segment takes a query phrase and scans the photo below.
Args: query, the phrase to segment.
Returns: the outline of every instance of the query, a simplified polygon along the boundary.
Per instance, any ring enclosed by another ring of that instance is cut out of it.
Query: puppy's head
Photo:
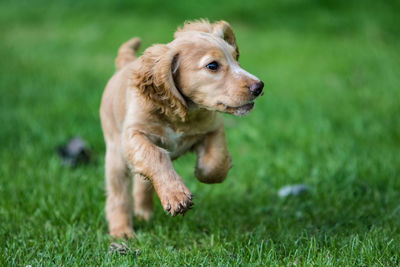
[[[187,23],[175,33],[175,40],[166,45],[154,45],[146,50],[140,60],[140,68],[134,72],[133,85],[140,89],[143,95],[153,102],[156,108],[168,116],[178,115],[183,121],[187,112],[188,102],[197,107],[233,114],[239,116],[247,115],[254,107],[254,100],[262,93],[263,83],[258,78],[241,68],[238,62],[239,52],[233,32],[229,24],[224,21],[211,24],[207,21],[196,21],[198,22]]]
[[[175,40],[168,45],[178,51],[175,79],[178,88],[183,95],[197,106],[211,110],[215,110],[240,116],[248,114],[253,108],[255,98],[262,94],[263,84],[258,78],[244,70],[238,63],[239,52],[235,37],[231,28],[227,22],[223,21],[211,24],[206,21],[197,21],[199,22],[188,23],[181,29],[175,33]]]

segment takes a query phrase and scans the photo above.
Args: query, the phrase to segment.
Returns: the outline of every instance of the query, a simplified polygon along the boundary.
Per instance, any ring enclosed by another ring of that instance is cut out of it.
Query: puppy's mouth
[[[232,114],[236,116],[244,116],[248,114],[253,110],[255,103],[252,101],[248,103],[243,105],[234,107],[222,104],[225,106],[225,112]]]

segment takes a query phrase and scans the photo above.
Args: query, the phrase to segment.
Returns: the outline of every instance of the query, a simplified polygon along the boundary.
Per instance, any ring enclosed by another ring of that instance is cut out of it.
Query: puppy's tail
[[[140,38],[135,37],[137,38],[133,38],[126,42],[122,44],[120,48],[119,47],[118,55],[115,61],[117,69],[118,70],[122,69],[125,66],[136,59],[136,55],[135,54],[138,50],[140,48],[141,42]]]

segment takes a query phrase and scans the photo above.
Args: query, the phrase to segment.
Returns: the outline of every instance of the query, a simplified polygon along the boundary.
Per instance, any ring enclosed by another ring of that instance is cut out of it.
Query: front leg
[[[226,138],[224,126],[223,125],[214,132],[208,134],[202,142],[196,147],[197,155],[197,164],[195,172],[195,175],[200,182],[207,183],[220,183],[225,180],[231,166],[231,157],[228,150],[226,142]]]
[[[135,173],[141,174],[152,182],[153,186],[157,193],[164,209],[172,215],[183,214],[193,205],[191,192],[189,190],[185,185],[181,177],[176,172],[167,151],[151,143],[147,137],[142,133],[133,129],[126,129],[124,136],[124,140],[123,147],[125,156],[127,160],[134,168]]]
[[[131,238],[135,236],[132,228],[132,206],[131,204],[132,200],[130,191],[131,181],[126,164],[122,155],[121,156],[119,138],[113,140],[108,137],[106,143],[105,171],[107,192],[106,209],[106,214],[109,225],[109,231],[111,236],[116,237],[126,237]]]

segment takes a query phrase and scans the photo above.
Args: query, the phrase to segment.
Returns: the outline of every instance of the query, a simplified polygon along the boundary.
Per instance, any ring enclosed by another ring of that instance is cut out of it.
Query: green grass
[[[0,1],[0,266],[82,266],[181,265],[231,266],[235,265],[284,266],[399,266],[400,260],[400,30],[398,19],[400,5],[394,1],[328,1],[296,0],[266,3],[234,0],[225,2],[205,1],[144,2],[118,1],[21,1]],[[225,183],[211,186],[198,183],[193,175],[195,155],[186,155],[174,164],[196,197],[195,208],[184,217],[172,218],[164,214],[158,201],[154,218],[148,223],[135,221],[136,239],[127,243],[133,250],[127,255],[108,254],[109,242],[104,211],[105,196],[103,173],[104,144],[98,114],[99,104],[103,88],[114,71],[114,60],[119,44],[133,36],[141,36],[144,48],[154,43],[170,41],[176,27],[187,18],[227,19],[235,30],[241,52],[241,64],[249,71],[262,78],[266,84],[266,94],[257,101],[255,111],[246,118],[226,117],[228,139],[234,165]],[[96,162],[91,165],[72,170],[61,167],[53,148],[75,134],[84,137],[94,151]],[[276,194],[281,186],[303,182],[312,188],[311,193],[298,198],[280,199]]]

